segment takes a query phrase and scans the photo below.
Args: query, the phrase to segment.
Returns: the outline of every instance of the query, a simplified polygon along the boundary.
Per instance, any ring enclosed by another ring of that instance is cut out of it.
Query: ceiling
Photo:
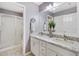
[[[65,10],[75,7],[76,7],[76,3],[74,2],[65,2],[67,3],[63,3],[57,6],[50,9],[49,11],[53,13],[54,13]]]
[[[0,8],[13,11],[22,13],[23,11],[23,7],[19,6],[17,3],[13,2],[0,2]],[[61,11],[72,7],[76,6],[76,4],[72,2],[70,3],[63,3],[60,5],[50,9],[49,11],[53,13]],[[39,6],[40,5],[44,3],[45,2],[32,2]],[[52,9],[56,8],[55,9],[55,10]],[[57,2],[57,4],[58,4],[58,3]],[[59,2],[59,4],[60,4],[60,3]]]
[[[51,4],[46,5],[48,6],[40,5],[43,6],[44,9],[41,11],[45,12],[48,11],[52,13],[60,12],[61,11],[66,10],[71,8],[76,7],[76,2],[53,2],[53,5]],[[38,3],[41,4],[43,3]],[[48,1],[48,3],[49,3],[49,2]],[[45,4],[45,3],[44,2],[44,4]],[[47,4],[47,3],[46,2],[46,4]],[[41,8],[40,7],[40,9],[41,9]]]
[[[17,12],[22,13],[23,11],[23,7],[19,6],[17,3],[13,2],[0,2],[0,8],[8,10]]]
[[[45,2],[32,2],[39,6],[40,5]]]

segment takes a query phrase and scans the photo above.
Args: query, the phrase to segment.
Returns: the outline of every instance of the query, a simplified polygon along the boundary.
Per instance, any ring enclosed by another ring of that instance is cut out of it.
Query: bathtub
[[[5,48],[0,49],[0,56],[22,56],[23,55],[22,52],[22,44],[18,44],[16,45],[15,45]]]

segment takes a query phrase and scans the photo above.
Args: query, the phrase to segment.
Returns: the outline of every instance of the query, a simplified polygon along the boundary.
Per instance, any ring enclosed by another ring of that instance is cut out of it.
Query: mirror
[[[77,32],[79,31],[78,28],[77,24],[78,26],[77,17],[77,3],[75,2],[70,2],[58,3],[58,4],[57,6],[57,2],[53,4],[55,6],[51,8],[48,10],[48,11],[52,13],[51,17],[53,18],[56,24],[55,31],[57,33],[66,33],[68,35],[70,34],[77,35],[79,34]],[[48,21],[45,23],[48,24]],[[48,16],[47,14],[47,18],[48,20]],[[48,28],[46,28],[47,30],[48,32]],[[47,24],[47,26],[48,26],[48,25]]]

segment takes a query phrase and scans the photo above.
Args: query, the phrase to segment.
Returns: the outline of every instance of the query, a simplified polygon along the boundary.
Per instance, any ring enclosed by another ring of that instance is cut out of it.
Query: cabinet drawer
[[[46,42],[42,41],[40,41],[40,46],[45,47],[46,47]]]
[[[73,52],[65,49],[61,47],[55,46],[57,45],[49,44],[48,42],[47,47],[47,48],[52,49],[50,50],[56,51],[59,56],[63,55],[64,56],[73,56],[77,55]]]
[[[55,51],[52,50],[47,48],[47,56],[56,56],[57,55]]]
[[[38,39],[32,38],[31,39],[31,47],[40,47],[39,46],[40,43]],[[38,49],[40,48],[36,48]]]
[[[44,47],[40,47],[40,55],[46,55],[46,48]]]

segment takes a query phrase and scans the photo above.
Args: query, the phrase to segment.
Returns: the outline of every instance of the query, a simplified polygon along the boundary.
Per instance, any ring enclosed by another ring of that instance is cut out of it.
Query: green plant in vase
[[[55,28],[56,24],[53,20],[52,23],[51,23],[53,28],[53,32],[55,32]]]
[[[55,28],[56,24],[54,21],[55,20],[51,20],[48,22],[49,32],[50,38],[52,35],[52,31],[55,32]],[[52,29],[53,27],[53,31]]]

